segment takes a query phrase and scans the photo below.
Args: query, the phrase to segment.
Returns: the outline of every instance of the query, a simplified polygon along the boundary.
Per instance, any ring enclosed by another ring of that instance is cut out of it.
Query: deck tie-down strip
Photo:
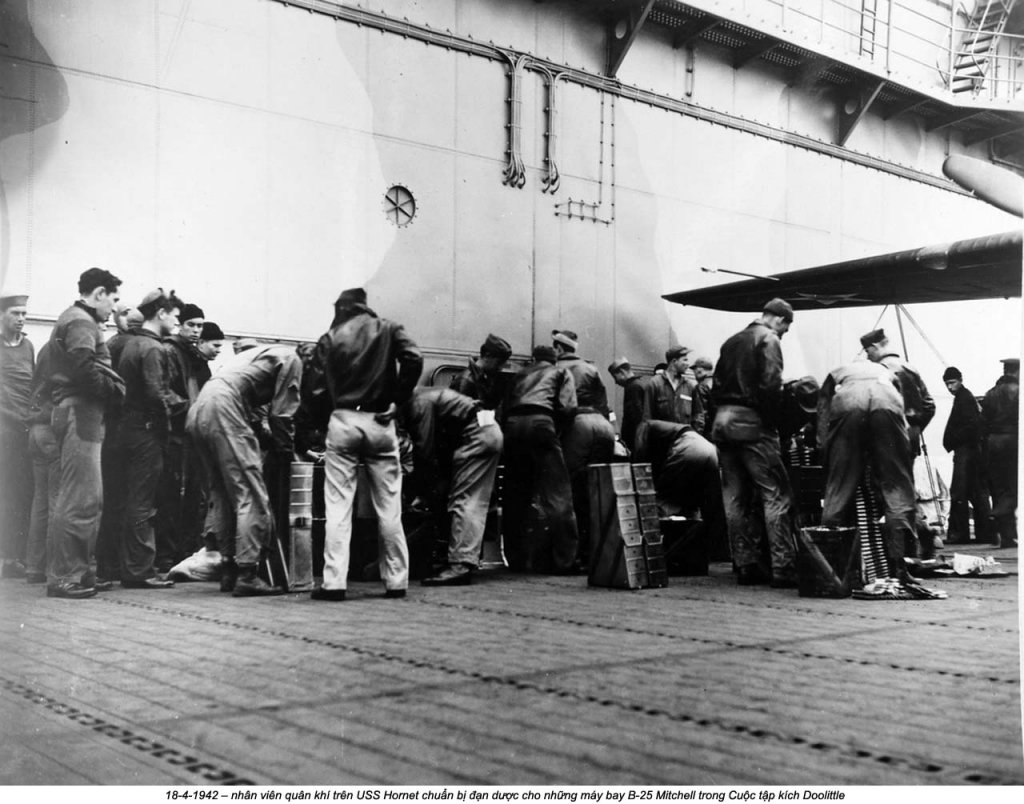
[[[57,699],[49,695],[45,695],[22,683],[5,678],[0,678],[0,689],[25,699],[98,734],[135,749],[151,757],[162,760],[177,770],[182,770],[196,775],[198,784],[253,785],[257,783],[215,763],[196,756],[187,749],[181,750],[164,744],[167,740],[160,742],[124,726]]]
[[[1023,784],[1024,777],[1003,776],[992,772],[945,766],[937,763],[821,740],[810,739],[801,735],[741,723],[718,717],[701,717],[628,701],[587,694],[550,684],[541,683],[525,678],[497,675],[455,667],[435,661],[401,656],[385,650],[364,647],[324,638],[299,634],[197,613],[189,613],[170,608],[103,596],[104,602],[269,636],[292,640],[388,662],[440,672],[478,682],[549,695],[665,719],[698,727],[796,746],[841,757],[932,774],[936,780],[946,778],[947,783],[992,784]],[[675,635],[674,638],[712,645],[818,657],[814,655],[776,649],[760,645],[744,645]],[[614,627],[537,615],[540,619],[550,619],[571,624],[620,630]],[[920,672],[931,672],[920,668],[898,668]],[[842,661],[850,660],[826,656],[822,658]],[[402,697],[405,693],[392,693],[388,697]],[[999,679],[994,679],[1002,683],[1017,683]],[[853,660],[859,664],[878,664]]]

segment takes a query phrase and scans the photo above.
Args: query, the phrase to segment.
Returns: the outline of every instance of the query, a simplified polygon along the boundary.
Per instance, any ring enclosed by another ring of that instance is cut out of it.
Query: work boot
[[[279,587],[271,586],[257,576],[257,565],[238,565],[237,570],[238,574],[232,593],[234,597],[264,596],[281,595],[284,590]]]
[[[420,582],[425,586],[454,586],[467,585],[471,584],[472,569],[469,565],[460,563],[451,565],[435,575],[424,579]]]
[[[227,557],[222,559],[220,567],[220,592],[230,592],[234,590],[239,573],[239,569],[233,558]]]

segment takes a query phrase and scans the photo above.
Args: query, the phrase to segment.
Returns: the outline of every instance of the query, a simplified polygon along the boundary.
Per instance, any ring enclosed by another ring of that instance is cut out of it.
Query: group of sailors
[[[820,383],[809,377],[784,383],[781,339],[793,324],[793,307],[782,299],[770,299],[757,319],[723,343],[716,363],[673,345],[656,373],[639,377],[625,357],[611,362],[607,371],[625,393],[618,434],[600,369],[581,355],[578,334],[561,328],[515,373],[505,370],[514,350],[493,333],[448,388],[419,385],[424,358],[403,326],[374,313],[362,288],[342,291],[330,327],[314,345],[287,346],[237,339],[234,357],[210,374],[226,336],[199,308],[157,288],[132,309],[120,304],[120,278],[94,267],[80,275],[78,300],[60,315],[38,357],[24,332],[27,296],[2,296],[3,575],[45,585],[48,596],[82,600],[114,586],[157,590],[174,586],[164,572],[205,545],[220,551],[220,589],[239,597],[281,594],[257,570],[282,521],[273,508],[267,477],[288,469],[295,457],[319,456],[325,465],[323,582],[310,595],[318,601],[346,599],[359,466],[376,522],[380,576],[388,599],[406,596],[410,560],[402,512],[411,508],[433,511],[448,532],[448,556],[422,583],[439,586],[469,584],[479,561],[499,464],[504,464],[502,542],[510,571],[575,574],[587,565],[590,540],[588,466],[622,460],[651,463],[660,515],[701,519],[707,545],[732,559],[738,583],[796,587],[796,532],[800,524],[787,465],[792,443],[817,452],[826,469],[822,525],[854,525],[856,492],[865,479],[882,504],[885,549],[893,577],[903,576],[906,549],[930,556],[932,541],[918,514],[912,466],[936,406],[919,374],[892,350],[882,329],[860,339],[867,358],[837,367]],[[955,401],[943,443],[955,455],[949,540],[967,541],[972,507],[977,540],[1016,543],[1018,359],[1006,359],[1003,376],[979,405],[954,367],[942,377]],[[107,341],[103,326],[113,314],[118,333]]]

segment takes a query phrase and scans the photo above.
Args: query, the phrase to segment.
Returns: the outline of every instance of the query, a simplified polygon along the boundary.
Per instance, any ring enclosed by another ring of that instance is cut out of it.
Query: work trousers
[[[105,581],[119,578],[121,573],[120,544],[121,531],[125,516],[127,477],[131,470],[121,440],[119,420],[117,424],[108,425],[101,451],[101,463],[103,494],[103,508],[95,552],[97,576]]]
[[[235,393],[221,382],[222,390],[206,393],[189,411],[187,430],[192,439],[209,483],[209,503],[204,532],[216,534],[218,548],[223,556],[232,558],[240,565],[253,565],[258,563],[261,551],[270,544],[273,528],[269,497],[262,471],[262,458],[257,439],[246,417],[244,405]]]
[[[659,511],[662,516],[692,516],[698,509],[705,527],[708,546],[726,540],[726,525],[718,456],[718,451],[714,445],[695,431],[685,431],[678,436],[669,451],[667,458],[655,477],[655,487]]]
[[[122,423],[120,433],[122,446],[129,470],[126,476],[124,516],[120,532],[120,578],[124,582],[141,581],[154,577],[156,550],[154,523],[158,485],[163,471],[166,433],[158,428],[146,427],[143,423],[129,420]]]
[[[156,543],[156,567],[168,568],[193,554],[201,547],[205,514],[204,478],[201,464],[191,438],[182,433],[170,436],[166,447],[163,472],[159,484],[157,496],[157,513],[155,521]]]
[[[489,506],[503,444],[502,432],[497,425],[480,426],[474,421],[464,429],[459,445],[454,452],[452,480],[447,506],[452,521],[448,552],[448,560],[450,565],[463,564],[476,568],[480,556]]]
[[[763,430],[757,440],[739,442],[723,441],[718,443],[723,502],[733,560],[738,567],[761,564],[761,521],[767,536],[772,574],[776,577],[791,578],[795,576],[795,537],[791,512],[792,494],[789,478],[781,458],[779,438],[774,432]]]
[[[50,586],[76,583],[91,587],[96,579],[92,566],[103,504],[101,461],[101,448],[105,432],[103,406],[93,401],[68,398],[54,408],[51,421],[55,438],[60,448],[59,490],[56,503],[53,527],[52,553],[48,558],[48,582]]]
[[[373,412],[338,409],[331,414],[326,440],[325,465],[325,506],[326,512],[323,589],[346,590],[353,525],[353,505],[357,484],[357,469],[360,462],[365,465],[372,505],[377,518],[380,576],[387,590],[405,589],[408,585],[409,555],[401,517],[401,469],[397,434],[394,422],[380,423]]]
[[[986,437],[987,461],[987,473],[992,499],[992,517],[1002,546],[1009,547],[1017,537],[1016,520],[1015,515],[1017,504],[1018,434],[991,434]]]
[[[572,571],[576,559],[578,543],[577,523],[573,508],[570,482],[560,442],[551,416],[542,414],[509,415],[505,431],[504,546],[510,569],[555,573]]]
[[[26,555],[26,568],[29,573],[46,574],[47,558],[52,552],[52,534],[50,527],[55,511],[60,480],[60,450],[51,424],[32,424],[29,433],[29,448],[33,470],[34,490]]]
[[[953,456],[953,471],[950,489],[950,513],[948,529],[948,541],[964,543],[968,542],[970,533],[969,520],[970,513],[973,509],[974,530],[976,540],[983,543],[991,539],[991,506],[983,470],[980,447],[970,446],[956,449]]]
[[[33,495],[33,478],[29,448],[28,428],[20,422],[3,417],[0,421],[0,459],[3,463],[0,469],[0,555],[3,559],[24,561],[30,521]]]
[[[585,562],[589,546],[590,518],[588,479],[588,466],[593,463],[604,464],[612,462],[615,440],[614,428],[604,416],[597,412],[577,413],[562,437],[562,446],[566,467],[569,474],[573,505],[578,529],[578,542],[581,561]]]
[[[856,524],[856,494],[864,476],[865,467],[870,466],[873,485],[882,502],[884,514],[883,536],[890,574],[897,577],[903,573],[905,548],[915,540],[916,495],[912,472],[913,461],[912,442],[900,411],[884,409],[866,410],[862,409],[836,410],[834,405],[825,444],[826,483],[822,520],[824,526],[851,526]]]

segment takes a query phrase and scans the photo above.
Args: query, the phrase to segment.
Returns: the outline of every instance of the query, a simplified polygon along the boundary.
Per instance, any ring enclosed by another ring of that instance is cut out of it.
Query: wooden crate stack
[[[591,539],[588,583],[594,586],[634,589],[667,585],[667,580],[650,464],[594,464],[589,466],[589,485],[591,520]]]

